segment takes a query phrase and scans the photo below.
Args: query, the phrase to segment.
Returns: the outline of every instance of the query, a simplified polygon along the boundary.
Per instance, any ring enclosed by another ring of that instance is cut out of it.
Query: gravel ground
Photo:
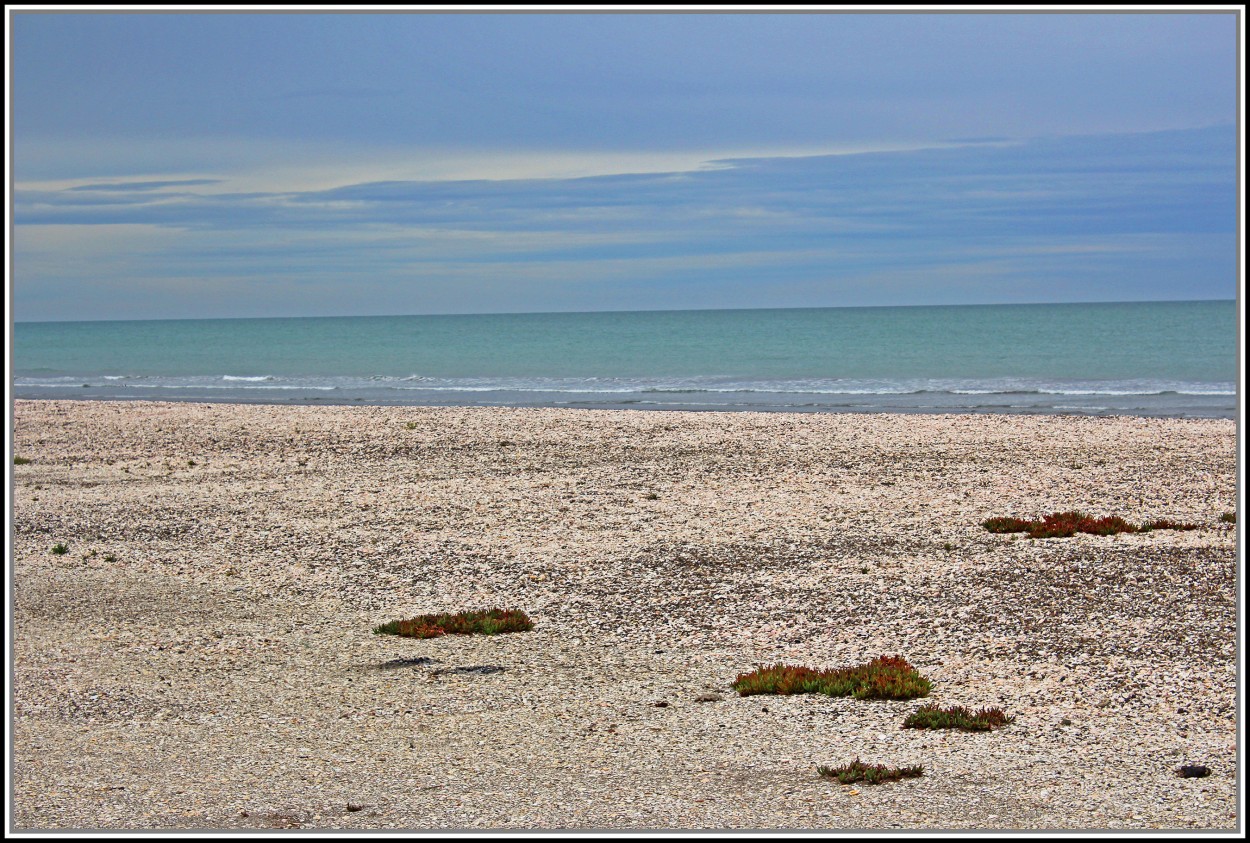
[[[123,829],[769,829],[1240,830],[1237,528],[1219,517],[1238,508],[1236,423],[1224,420],[993,416],[845,415],[15,401],[13,474],[10,830]],[[918,701],[864,701],[815,695],[739,697],[729,686],[738,674],[776,661],[830,668],[901,654],[934,682],[928,703],[1003,707],[1016,721],[989,734],[899,728]],[[1200,524],[1199,530],[1045,539],[986,533],[982,519],[1077,508],[1138,523],[1161,517]],[[522,608],[536,623],[531,633],[415,640],[370,634],[373,625],[419,613],[490,607]],[[815,772],[854,760],[923,767],[923,777],[878,785],[844,786]],[[1178,777],[1184,763],[1209,766],[1206,778]]]

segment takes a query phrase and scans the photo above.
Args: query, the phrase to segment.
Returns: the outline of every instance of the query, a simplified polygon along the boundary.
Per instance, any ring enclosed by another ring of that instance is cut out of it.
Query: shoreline
[[[176,389],[153,388],[153,395],[108,395],[92,393],[66,398],[59,389],[42,394],[23,392],[17,401],[79,401],[230,404],[250,406],[393,407],[606,410],[626,410],[693,413],[720,412],[823,414],[983,415],[1237,420],[1236,393],[1183,393],[1187,403],[1179,403],[1180,394],[1171,392],[1134,394],[1053,394],[1036,392],[978,393],[978,404],[970,401],[974,393],[925,391],[894,393],[773,393],[753,391],[742,393],[702,393],[706,401],[675,399],[682,391],[667,393],[640,392],[634,398],[572,398],[579,393],[532,390],[403,390],[420,396],[393,397],[386,390],[356,397],[326,397],[315,390],[281,389],[288,396],[279,401],[273,396],[238,394],[224,398],[224,390],[213,388],[194,389],[181,387]],[[1107,406],[1108,400],[1126,402],[1132,406]],[[253,388],[257,394],[265,388]]]
[[[14,502],[13,828],[18,829],[943,829],[1238,829],[1237,530],[1219,517],[1238,508],[1235,420],[1056,415],[721,412],[85,401],[14,401]],[[983,735],[899,729],[918,701],[871,702],[814,695],[738,697],[728,686],[739,673],[767,663],[843,666],[884,654],[901,654],[934,682],[927,703],[1002,707],[1016,722]],[[1145,522],[1159,517],[1200,524],[1197,530],[1045,539],[986,533],[981,520],[1069,509]],[[536,623],[531,633],[415,640],[371,635],[377,622],[490,605],[524,609]],[[924,776],[904,782],[850,789],[814,772],[849,760],[924,765]],[[1209,778],[1177,778],[1181,763],[1208,764]]]

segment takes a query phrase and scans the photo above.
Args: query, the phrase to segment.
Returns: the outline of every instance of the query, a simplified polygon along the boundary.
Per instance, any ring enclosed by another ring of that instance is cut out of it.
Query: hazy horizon
[[[1236,303],[1237,297],[1230,298],[1150,299],[1091,301],[1009,302],[973,302],[954,304],[904,304],[774,307],[678,308],[642,308],[626,310],[574,310],[420,313],[373,313],[326,315],[297,315],[206,317],[188,317],[136,319],[12,320],[14,324],[81,322],[148,321],[209,321],[239,319],[306,319],[379,318],[536,315],[575,314],[683,312],[750,310],[865,309],[948,307],[952,308],[977,307],[1085,306],[1136,304],[1173,304],[1219,302]]]

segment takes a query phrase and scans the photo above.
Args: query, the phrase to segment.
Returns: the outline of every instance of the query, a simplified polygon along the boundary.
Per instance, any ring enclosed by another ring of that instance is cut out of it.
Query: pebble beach
[[[11,830],[557,830],[1155,830],[1239,832],[1239,605],[1238,512],[1236,421],[1224,419],[985,415],[814,414],[16,400],[13,418],[11,633]],[[812,694],[740,696],[730,687],[737,675],[768,664],[843,667],[899,654],[933,683],[926,700],[861,700]],[[420,614],[494,607],[521,609],[535,622],[531,632],[415,639],[373,634],[375,625]],[[1162,518],[1198,528],[1046,539],[987,532],[983,520],[1075,509],[1139,524]],[[1015,720],[988,733],[900,728],[921,703],[1001,708]],[[853,761],[924,767],[918,779],[846,786],[816,771]],[[1207,777],[1179,777],[1182,765],[1208,767]]]

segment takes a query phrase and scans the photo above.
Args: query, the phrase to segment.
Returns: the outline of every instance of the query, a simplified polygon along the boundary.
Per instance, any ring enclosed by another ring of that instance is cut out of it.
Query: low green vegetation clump
[[[928,703],[906,718],[902,728],[939,729],[956,729],[966,731],[987,731],[1010,724],[1015,719],[998,708],[983,708],[974,712],[963,706],[953,706],[942,708]]]
[[[741,695],[820,693],[838,697],[849,696],[859,699],[908,699],[927,696],[931,687],[930,681],[915,670],[904,658],[897,656],[883,656],[857,666],[822,670],[801,666],[778,664],[739,675],[731,686]]]
[[[1219,520],[1224,523],[1235,524],[1236,522],[1236,513],[1231,511],[1221,513]]]
[[[513,632],[527,631],[533,628],[533,623],[523,611],[497,608],[480,611],[467,611],[453,614],[449,613],[427,614],[404,620],[392,621],[373,628],[373,634],[387,634],[425,639],[450,634],[477,634],[492,635]]]
[[[13,465],[23,465],[28,464],[32,461],[27,458],[15,455],[13,458]]]
[[[1030,520],[1011,517],[996,517],[982,521],[982,526],[991,533],[1008,533],[1025,532],[1032,538],[1069,537],[1079,532],[1097,535],[1110,535],[1121,533],[1149,532],[1160,529],[1185,530],[1197,529],[1199,525],[1178,522],[1167,519],[1157,519],[1139,526],[1134,525],[1117,516],[1095,518],[1077,510],[1050,513],[1039,520]]]
[[[892,768],[881,764],[869,765],[864,763],[857,757],[854,761],[839,767],[830,767],[818,764],[817,770],[820,775],[829,778],[836,778],[841,784],[851,784],[862,781],[868,784],[878,784],[888,781],[919,777],[923,774],[923,765],[918,765],[899,768]]]
[[[57,543],[51,547],[51,553],[58,555],[63,555],[69,552],[69,547],[63,543]]]
[[[1149,532],[1153,530],[1165,530],[1190,531],[1200,529],[1201,525],[1196,523],[1175,521],[1175,520],[1164,518],[1143,523],[1138,529],[1139,532]]]
[[[1029,532],[1038,522],[1012,517],[993,517],[982,522],[982,526],[991,533],[1004,533]]]

